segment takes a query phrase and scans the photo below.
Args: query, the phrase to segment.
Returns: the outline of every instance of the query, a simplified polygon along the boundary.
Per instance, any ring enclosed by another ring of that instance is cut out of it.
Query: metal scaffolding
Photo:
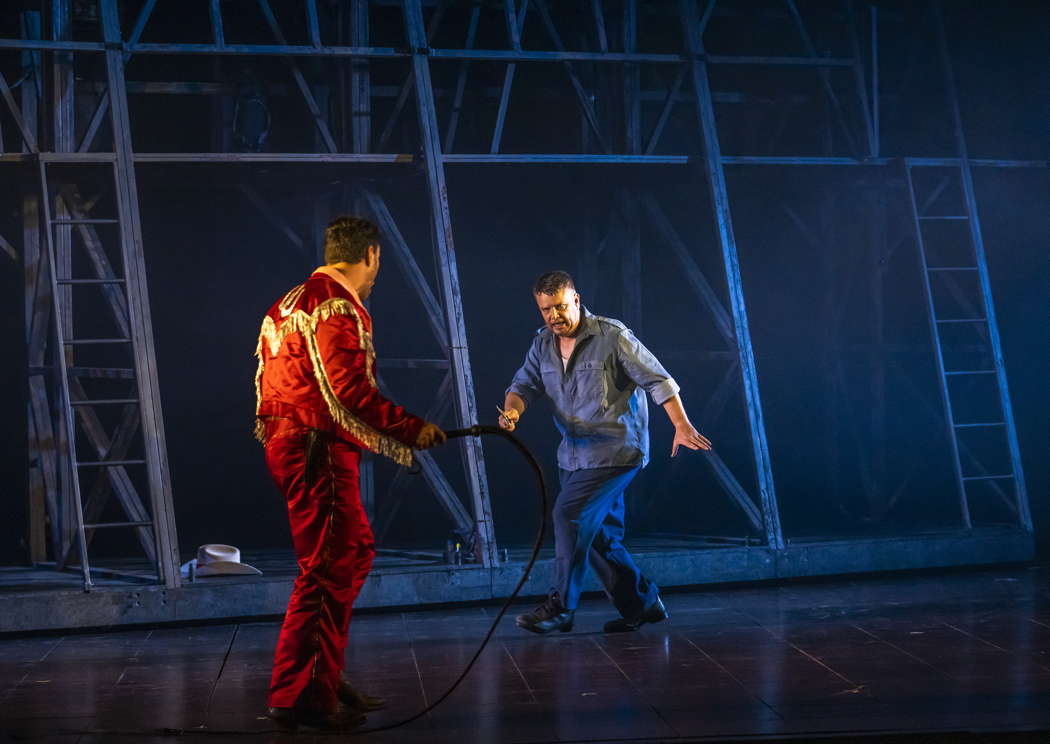
[[[52,0],[20,17],[21,38],[0,38],[0,90],[7,116],[0,134],[17,133],[17,141],[0,139],[0,164],[23,175],[33,165],[35,183],[22,197],[23,241],[3,240],[4,251],[23,262],[26,285],[26,338],[29,351],[30,549],[33,562],[80,565],[86,590],[93,583],[88,548],[95,529],[125,527],[134,531],[156,570],[146,578],[168,588],[179,587],[179,563],[141,236],[136,170],[144,163],[300,163],[421,167],[426,180],[437,287],[432,287],[380,189],[359,185],[338,197],[375,217],[386,247],[426,311],[426,328],[445,353],[438,359],[385,360],[388,367],[444,370],[444,380],[428,417],[439,418],[451,408],[457,427],[479,420],[445,171],[460,165],[518,164],[697,167],[708,187],[695,201],[709,204],[725,279],[710,279],[697,260],[701,242],[682,232],[657,198],[641,189],[622,189],[614,210],[621,221],[623,318],[637,330],[642,325],[642,224],[674,254],[676,265],[725,346],[706,355],[727,364],[704,412],[717,417],[738,382],[742,387],[753,474],[735,473],[717,453],[707,456],[714,477],[776,563],[789,547],[783,532],[726,175],[734,166],[817,166],[898,170],[907,178],[948,440],[952,449],[963,533],[972,529],[966,489],[975,481],[990,481],[1016,517],[1019,539],[1031,542],[1031,522],[973,183],[974,167],[1045,168],[1045,161],[971,159],[967,149],[944,28],[936,2],[927,17],[937,42],[956,151],[949,157],[886,156],[881,142],[878,19],[874,5],[862,19],[847,0],[831,15],[848,40],[840,57],[820,52],[795,0],[784,0],[779,9],[804,54],[732,55],[708,53],[704,33],[719,12],[747,21],[748,11],[712,0],[549,2],[542,0],[461,1],[385,0],[258,0],[251,33],[221,0],[210,0],[191,41],[150,39],[151,19],[173,0],[99,1],[97,18],[82,7],[75,34],[72,0]],[[715,107],[746,95],[713,91],[715,69],[805,70],[814,75],[827,116],[827,135],[847,149],[822,155],[726,154]],[[130,80],[126,71],[136,60],[162,58],[280,60],[289,76],[287,84],[269,84],[269,93],[300,101],[313,128],[311,145],[291,153],[235,145],[238,113],[253,100],[234,82]],[[128,92],[208,95],[216,117],[211,151],[159,152],[133,147]],[[500,563],[482,446],[473,438],[460,440],[466,495],[459,494],[432,456],[420,454],[421,473],[458,534],[472,542],[480,566],[496,569]],[[511,142],[515,86],[538,85],[523,67],[550,69],[536,94],[573,101],[571,147],[559,152],[530,152]],[[951,377],[968,374],[993,377],[1001,418],[962,422],[952,415]],[[990,365],[979,369],[950,369],[943,360],[941,328],[955,322],[979,325]],[[941,218],[966,223],[972,247],[965,264],[938,267],[927,262],[927,223]],[[80,337],[74,302],[77,285],[97,285],[116,325],[113,337]],[[968,469],[964,431],[982,427],[1002,432],[1010,472]],[[978,277],[968,317],[941,317],[930,282],[951,282],[964,272]],[[385,503],[375,504],[371,464],[363,465],[363,498],[381,533],[396,514],[402,475],[396,476]],[[695,147],[666,153],[668,124],[688,108]],[[243,194],[286,236],[303,250],[312,241],[267,212],[263,198],[242,183]],[[935,215],[927,210],[948,191],[957,190],[959,213]],[[80,172],[109,174],[110,192],[89,194]],[[83,382],[124,381],[120,393],[94,398]],[[96,522],[112,493],[127,519]],[[912,176],[922,169],[941,175],[931,190],[919,193]],[[82,362],[86,347],[123,346],[101,361]],[[93,276],[72,276],[76,250],[86,251]],[[97,412],[104,406],[121,410],[111,434]],[[482,65],[501,66],[495,82],[471,78]],[[819,242],[802,218],[787,210],[806,239]],[[3,73],[16,68],[26,71],[16,87]],[[581,272],[593,271],[593,256],[579,256]],[[843,95],[842,74],[851,80],[849,95]]]

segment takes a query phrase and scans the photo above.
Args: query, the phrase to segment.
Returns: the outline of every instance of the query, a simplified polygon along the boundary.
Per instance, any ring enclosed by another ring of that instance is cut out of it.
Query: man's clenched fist
[[[519,412],[513,408],[508,408],[502,412],[498,420],[498,423],[501,428],[509,432],[514,431],[520,416]]]
[[[435,424],[427,422],[420,431],[415,444],[415,448],[419,450],[424,450],[443,443],[447,440],[446,434]]]

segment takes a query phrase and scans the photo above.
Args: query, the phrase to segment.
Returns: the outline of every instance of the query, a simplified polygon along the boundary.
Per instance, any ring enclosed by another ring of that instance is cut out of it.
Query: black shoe
[[[340,701],[349,708],[357,711],[366,712],[375,711],[386,707],[386,700],[380,697],[369,695],[354,688],[346,678],[342,678],[337,689],[337,695]]]
[[[669,615],[659,596],[655,602],[646,608],[641,615],[635,618],[620,618],[607,622],[604,626],[604,632],[609,633],[628,632],[637,631],[643,624],[660,622],[667,619]]]
[[[293,708],[271,707],[267,711],[267,716],[283,731],[295,731],[301,727],[312,730],[334,732],[348,732],[360,726],[366,721],[366,717],[358,710],[341,710],[330,713],[301,710]]]
[[[276,724],[279,729],[287,731],[292,731],[296,729],[298,725],[298,720],[294,709],[289,707],[268,707],[266,715]]]
[[[572,630],[574,618],[574,610],[565,609],[557,593],[553,593],[542,603],[532,611],[515,617],[517,626],[528,631],[540,634],[545,634],[553,631],[568,632]]]

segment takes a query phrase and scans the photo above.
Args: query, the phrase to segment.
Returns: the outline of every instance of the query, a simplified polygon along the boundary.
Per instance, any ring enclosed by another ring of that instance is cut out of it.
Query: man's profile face
[[[380,268],[380,247],[377,245],[372,245],[367,247],[367,253],[365,259],[365,264],[368,271],[366,275],[367,281],[366,287],[362,293],[362,300],[366,299],[370,295]]]
[[[581,319],[581,306],[580,297],[576,290],[570,287],[566,287],[551,295],[542,293],[535,295],[537,305],[547,327],[556,335],[562,337],[572,336],[578,330]]]

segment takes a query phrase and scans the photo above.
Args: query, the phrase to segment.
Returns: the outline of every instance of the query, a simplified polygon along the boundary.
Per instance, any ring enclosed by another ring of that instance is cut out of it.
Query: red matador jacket
[[[257,394],[256,437],[265,443],[265,419],[281,416],[329,433],[405,465],[412,463],[412,446],[425,422],[382,396],[376,384],[371,317],[352,291],[331,275],[332,269],[321,268],[300,285],[290,291],[269,310],[263,321],[257,346],[258,368],[255,381]]]

